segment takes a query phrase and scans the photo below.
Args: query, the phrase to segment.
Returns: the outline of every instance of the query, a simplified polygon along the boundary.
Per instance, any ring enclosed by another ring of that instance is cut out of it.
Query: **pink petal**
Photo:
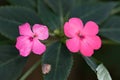
[[[39,54],[40,56],[44,51],[45,53],[46,48],[47,47],[38,40],[39,39],[34,39],[34,44],[33,42],[32,50],[35,54]]]
[[[45,74],[49,73],[51,69],[51,65],[49,64],[43,64],[42,67],[42,73]]]
[[[90,36],[86,37],[86,41],[93,49],[97,49],[96,50],[100,48],[102,43],[100,37],[96,36]]]
[[[86,23],[84,28],[82,32],[87,35],[96,35],[98,33],[99,29],[98,25],[94,22],[92,21],[90,21]]]
[[[32,46],[32,42],[28,39],[30,38],[26,36],[20,36],[17,38],[16,47],[19,51],[21,53],[19,54],[25,57],[29,55],[31,51]]]
[[[80,41],[78,37],[73,37],[75,38],[69,39],[67,40],[66,43],[67,48],[72,52],[78,52],[79,50],[80,45]]]
[[[83,26],[82,20],[78,18],[71,18],[68,23],[67,21],[64,25],[64,32],[66,36],[72,38],[70,37],[76,36],[76,34],[80,32],[82,30]]]
[[[35,24],[33,27],[33,31],[38,37],[38,39],[43,40],[47,39],[49,36],[48,30],[47,26],[42,25],[38,24]]]
[[[88,57],[92,56],[93,52],[94,53],[92,48],[93,47],[89,46],[89,44],[84,40],[83,39],[80,45],[80,50],[81,54],[85,55],[83,56],[88,56]]]
[[[30,25],[29,23],[26,23],[21,25],[20,24],[19,29],[20,35],[25,35],[32,36],[32,34],[33,34],[31,30]]]

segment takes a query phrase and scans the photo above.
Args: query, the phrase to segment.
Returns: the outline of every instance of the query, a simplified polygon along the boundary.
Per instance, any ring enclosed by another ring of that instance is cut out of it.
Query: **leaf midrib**
[[[61,44],[59,44],[58,50],[57,54],[58,54],[56,58],[56,60],[55,71],[54,75],[53,80],[55,80],[56,73],[58,66],[57,68],[58,65],[60,52],[61,46]]]
[[[20,58],[19,54],[18,56],[15,56],[15,58],[12,58],[6,61],[1,64],[0,63],[0,68],[13,61],[19,58]]]
[[[96,9],[90,10],[92,11],[88,13],[90,14],[87,14],[80,17],[83,18],[84,18],[93,14],[102,9],[104,7],[100,7],[95,10]]]
[[[5,21],[10,22],[17,24],[22,24],[22,23],[14,20],[10,20],[6,18],[3,18],[1,15],[0,18],[1,19]]]

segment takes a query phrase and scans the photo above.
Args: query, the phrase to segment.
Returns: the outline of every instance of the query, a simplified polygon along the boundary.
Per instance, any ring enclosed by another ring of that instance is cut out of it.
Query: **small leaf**
[[[98,80],[112,80],[110,75],[106,68],[105,68],[103,64],[99,64],[99,65],[97,64],[101,62],[99,62],[95,59],[94,58],[84,57],[83,55],[83,57],[86,62],[95,73],[97,74]]]
[[[120,75],[117,74],[120,74],[120,63],[119,65],[120,61],[120,53],[119,55],[120,51],[120,44],[116,43],[118,44],[113,45],[115,44],[111,45],[103,45],[101,49],[97,51],[96,52],[94,56],[95,57],[100,60],[106,65],[104,66],[108,66],[106,67],[110,69],[108,70],[111,70],[111,74],[112,74],[114,75],[111,75],[113,80],[115,80],[120,79]],[[115,73],[114,74],[112,72],[114,69]]]
[[[103,26],[100,30],[101,35],[103,35],[103,36],[108,38],[112,40],[120,43],[120,16],[114,16],[108,19],[108,20]]]
[[[12,46],[7,45],[5,46],[0,46],[0,79],[3,80],[17,80],[21,73],[24,66],[26,62],[26,59],[28,58],[24,58],[20,56],[19,57],[17,50]]]
[[[88,57],[82,56],[91,69],[95,72],[96,72],[97,65],[96,62],[93,61],[93,59]]]
[[[108,15],[109,16],[111,11],[116,5],[116,3],[108,2],[110,3],[102,3],[88,4],[80,5],[72,10],[71,15],[71,17],[78,17],[84,20],[84,22],[86,22],[90,20],[94,21],[98,23],[100,23],[106,19],[107,17],[108,19]]]
[[[68,50],[65,45],[58,42],[57,42],[55,43],[54,43],[50,46],[49,47],[46,52],[47,53],[44,53],[42,60],[43,61],[42,64],[47,64],[51,65],[51,69],[48,74],[45,74],[44,79],[45,80],[51,80],[49,79],[54,80],[67,80],[67,78],[70,72],[72,65],[73,61],[72,56]]]
[[[99,64],[97,68],[96,68],[98,80],[112,80],[112,79],[108,71],[104,66],[105,65],[101,64],[100,65]]]

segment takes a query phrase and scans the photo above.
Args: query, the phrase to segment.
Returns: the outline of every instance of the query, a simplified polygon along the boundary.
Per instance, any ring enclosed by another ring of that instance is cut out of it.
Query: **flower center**
[[[79,36],[81,40],[82,40],[86,37],[82,34],[80,33],[77,35]]]
[[[86,38],[82,35],[78,36],[82,39]]]
[[[29,40],[32,41],[33,41],[33,39],[37,37],[36,33],[35,35],[34,33],[33,37],[29,37]]]
[[[33,41],[33,37],[29,37],[29,40],[32,41]]]

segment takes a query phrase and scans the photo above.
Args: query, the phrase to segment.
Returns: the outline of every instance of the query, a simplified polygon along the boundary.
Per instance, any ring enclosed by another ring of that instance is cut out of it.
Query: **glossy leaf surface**
[[[43,60],[42,64],[47,64],[51,65],[51,69],[49,73],[44,75],[44,80],[50,80],[48,79],[55,80],[67,80],[67,78],[70,72],[72,66],[73,60],[72,61],[72,56],[68,50],[65,46],[65,45],[58,42],[57,42],[55,43],[54,43],[48,48],[46,52],[43,56]]]

